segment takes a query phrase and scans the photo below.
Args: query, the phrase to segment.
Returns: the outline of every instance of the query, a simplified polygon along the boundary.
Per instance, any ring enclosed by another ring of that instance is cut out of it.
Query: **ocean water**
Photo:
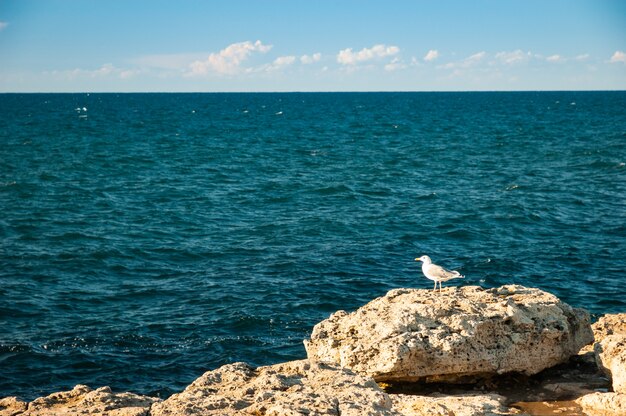
[[[261,365],[306,357],[302,342],[315,324],[338,309],[352,310],[395,287],[433,288],[413,258],[427,253],[439,264],[461,271],[467,278],[451,284],[494,286],[515,283],[551,291],[572,305],[597,314],[626,311],[626,92],[522,92],[514,93],[134,94],[0,94],[0,397],[15,395],[28,399],[66,389],[79,383],[165,397],[182,389],[205,371],[236,360]]]

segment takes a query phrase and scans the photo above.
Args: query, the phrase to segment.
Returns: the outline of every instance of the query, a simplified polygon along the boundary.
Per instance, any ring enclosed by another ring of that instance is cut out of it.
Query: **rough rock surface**
[[[19,400],[15,397],[7,397],[0,400],[0,416],[14,416],[24,412],[27,408],[27,403]]]
[[[188,415],[243,415],[247,414],[268,416],[313,415],[371,416],[378,415],[400,416],[401,414],[392,410],[392,402],[388,395],[370,378],[357,375],[349,371],[331,365],[315,364],[302,360],[254,369],[244,363],[230,364],[208,372],[196,380],[182,392],[154,405],[151,410],[151,416]]]
[[[399,395],[391,395],[394,406],[394,409],[406,416],[473,416],[477,415],[488,416],[518,415],[522,412],[512,408],[508,408],[505,404],[505,397],[495,394],[474,394],[446,396],[442,395],[432,396],[406,395],[401,394]]]
[[[93,390],[83,385],[77,385],[70,391],[54,393],[48,396],[36,399],[28,404],[27,410],[18,414],[26,416],[63,416],[86,415],[127,416],[147,416],[151,405],[160,399],[128,393],[113,393],[109,387],[103,387]]]
[[[626,336],[622,335],[610,335],[594,345],[598,367],[606,373],[611,378],[614,391],[620,393],[626,393]]]
[[[626,336],[626,313],[621,313],[619,314],[608,314],[599,318],[597,322],[592,325],[592,329],[594,333],[595,342],[599,342],[610,335],[622,335]]]
[[[536,289],[512,285],[487,290],[474,286],[446,288],[440,293],[427,290],[409,289],[396,289],[351,313],[340,311],[315,326],[310,341],[304,341],[309,360],[334,363],[372,377],[379,381],[463,381],[470,377],[516,372],[532,375],[544,369],[563,362],[593,340],[588,313],[581,309],[574,309],[551,294]]]
[[[621,416],[626,415],[626,394],[618,393],[594,393],[583,396],[576,401],[588,416]]]

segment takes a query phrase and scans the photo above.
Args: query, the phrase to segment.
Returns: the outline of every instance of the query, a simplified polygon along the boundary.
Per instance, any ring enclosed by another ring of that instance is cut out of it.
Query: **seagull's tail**
[[[453,279],[460,278],[464,278],[465,276],[460,274],[459,272],[455,271],[456,275],[452,276]]]

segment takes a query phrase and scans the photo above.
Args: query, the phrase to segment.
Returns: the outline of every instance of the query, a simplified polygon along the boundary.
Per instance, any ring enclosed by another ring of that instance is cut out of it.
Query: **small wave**
[[[430,193],[419,195],[417,197],[418,199],[422,199],[427,200],[434,199],[439,197],[439,194],[436,192],[430,192]]]
[[[24,344],[0,344],[0,354],[14,353],[31,352],[32,348],[28,345]]]
[[[314,192],[321,195],[336,195],[346,193],[352,194],[355,191],[347,185],[341,184],[339,185],[329,186],[315,189]]]

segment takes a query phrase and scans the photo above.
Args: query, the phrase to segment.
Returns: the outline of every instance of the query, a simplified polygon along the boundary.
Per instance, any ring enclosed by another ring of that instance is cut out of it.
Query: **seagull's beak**
[[[421,261],[421,259],[419,258],[415,258],[415,261]]]

